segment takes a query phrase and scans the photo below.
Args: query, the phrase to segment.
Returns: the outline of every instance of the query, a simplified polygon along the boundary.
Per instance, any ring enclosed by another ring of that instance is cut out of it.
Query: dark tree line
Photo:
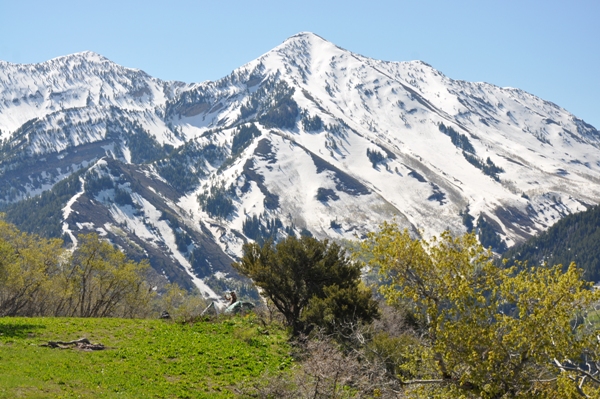
[[[549,264],[561,264],[566,267],[572,261],[584,270],[584,277],[589,281],[596,282],[600,281],[600,232],[600,206],[594,206],[586,211],[566,216],[560,220],[546,231],[520,245],[513,247],[503,255],[512,264],[516,261],[526,261],[530,264],[541,264],[545,262]]]
[[[253,123],[248,125],[244,125],[238,128],[233,138],[231,150],[232,154],[237,154],[241,152],[251,143],[252,139],[260,135],[260,131]]]
[[[446,127],[443,123],[439,123],[439,130],[450,137],[452,142],[457,148],[461,149],[466,152],[473,154],[475,154],[475,150],[471,143],[466,135],[457,132],[450,126]]]

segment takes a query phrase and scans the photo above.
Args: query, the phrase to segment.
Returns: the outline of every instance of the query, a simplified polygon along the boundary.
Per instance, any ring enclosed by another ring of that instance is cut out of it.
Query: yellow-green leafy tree
[[[146,282],[147,261],[137,262],[127,259],[126,255],[95,234],[84,235],[80,236],[77,248],[72,252],[65,249],[61,239],[49,239],[19,231],[15,226],[3,220],[0,213],[0,316],[69,316],[92,317],[119,316],[125,317],[144,316],[151,312],[150,301],[153,294]]]
[[[45,314],[52,305],[55,294],[52,290],[51,276],[56,274],[64,261],[62,245],[62,241],[57,239],[47,239],[21,232],[12,225],[0,219],[0,316],[28,315],[28,316]]]
[[[88,317],[122,316],[131,317],[149,312],[152,293],[144,278],[144,274],[149,266],[147,261],[136,262],[127,258],[125,254],[106,241],[100,239],[96,233],[78,236],[78,245],[60,276],[60,285],[65,295],[57,313],[71,316]]]
[[[460,398],[539,398],[600,397],[598,330],[585,322],[585,314],[599,297],[581,277],[581,271],[572,264],[564,272],[562,266],[530,268],[523,264],[521,269],[496,267],[492,252],[483,248],[472,233],[455,238],[448,232],[428,240],[414,240],[394,224],[384,223],[376,233],[371,233],[362,245],[361,253],[370,259],[369,263],[378,270],[383,282],[381,292],[390,304],[407,306],[421,328],[406,345],[396,347],[396,359],[404,359],[395,369],[408,394],[419,397]]]

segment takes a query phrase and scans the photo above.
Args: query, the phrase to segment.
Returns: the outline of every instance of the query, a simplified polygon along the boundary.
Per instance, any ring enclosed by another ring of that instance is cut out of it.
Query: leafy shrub
[[[371,292],[362,288],[360,284],[361,272],[360,265],[351,261],[346,257],[345,252],[339,245],[304,236],[300,238],[289,236],[278,243],[268,242],[261,246],[256,243],[245,244],[243,248],[244,255],[240,261],[231,265],[243,275],[250,278],[262,289],[261,294],[271,300],[284,317],[295,334],[307,331],[312,325],[330,329],[336,324],[361,320],[369,321],[377,316],[377,306],[371,297]]]
[[[145,316],[149,309],[151,294],[145,281],[145,273],[149,263],[145,261],[137,263],[127,259],[124,254],[107,242],[101,241],[96,234],[79,235],[77,248],[72,252],[62,248],[62,241],[58,239],[43,239],[38,236],[21,233],[12,225],[0,220],[0,316],[59,316],[96,317],[119,316],[124,317]]]
[[[153,303],[155,313],[159,314],[165,311],[176,321],[188,321],[193,320],[199,316],[206,307],[208,303],[196,289],[194,292],[189,292],[181,288],[176,284],[167,284],[162,293],[157,296]]]
[[[492,252],[483,248],[473,233],[454,238],[449,231],[429,240],[413,240],[407,230],[401,231],[397,225],[384,223],[376,233],[370,233],[362,246],[362,255],[370,257],[369,263],[379,271],[383,284],[380,290],[389,304],[408,307],[421,327],[409,340],[397,341],[397,346],[405,349],[400,353],[393,351],[388,339],[377,343],[380,348],[388,352],[408,395],[447,398],[513,398],[599,397],[600,383],[588,380],[589,370],[600,370],[600,346],[597,336],[597,327],[581,320],[600,297],[600,292],[593,292],[581,278],[582,272],[572,264],[564,272],[562,265],[550,267],[505,268],[497,266]]]

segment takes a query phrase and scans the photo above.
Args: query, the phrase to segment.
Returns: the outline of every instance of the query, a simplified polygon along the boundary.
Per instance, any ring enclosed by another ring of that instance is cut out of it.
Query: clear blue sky
[[[15,63],[33,63],[84,50],[95,51],[122,65],[141,69],[158,78],[194,82],[217,79],[273,48],[290,36],[301,31],[311,31],[344,48],[369,57],[392,61],[423,60],[452,78],[520,88],[561,106],[600,129],[600,0],[553,0],[405,1],[399,0],[343,1],[311,0],[287,2],[280,0],[142,1],[114,0],[92,1],[56,1],[0,0],[0,59]]]

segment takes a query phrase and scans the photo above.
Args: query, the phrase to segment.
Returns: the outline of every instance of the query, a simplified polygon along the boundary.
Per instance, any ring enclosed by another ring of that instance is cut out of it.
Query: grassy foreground
[[[267,369],[274,370],[286,367],[291,362],[286,332],[271,326],[267,329],[256,323],[252,316],[227,319],[216,322],[201,322],[191,325],[157,320],[59,318],[0,318],[0,398],[78,397],[109,398],[214,398],[235,396],[231,388],[241,382],[256,379]],[[73,349],[54,349],[39,346],[50,341],[68,341],[85,337],[94,343],[103,343],[109,349],[90,352]]]

